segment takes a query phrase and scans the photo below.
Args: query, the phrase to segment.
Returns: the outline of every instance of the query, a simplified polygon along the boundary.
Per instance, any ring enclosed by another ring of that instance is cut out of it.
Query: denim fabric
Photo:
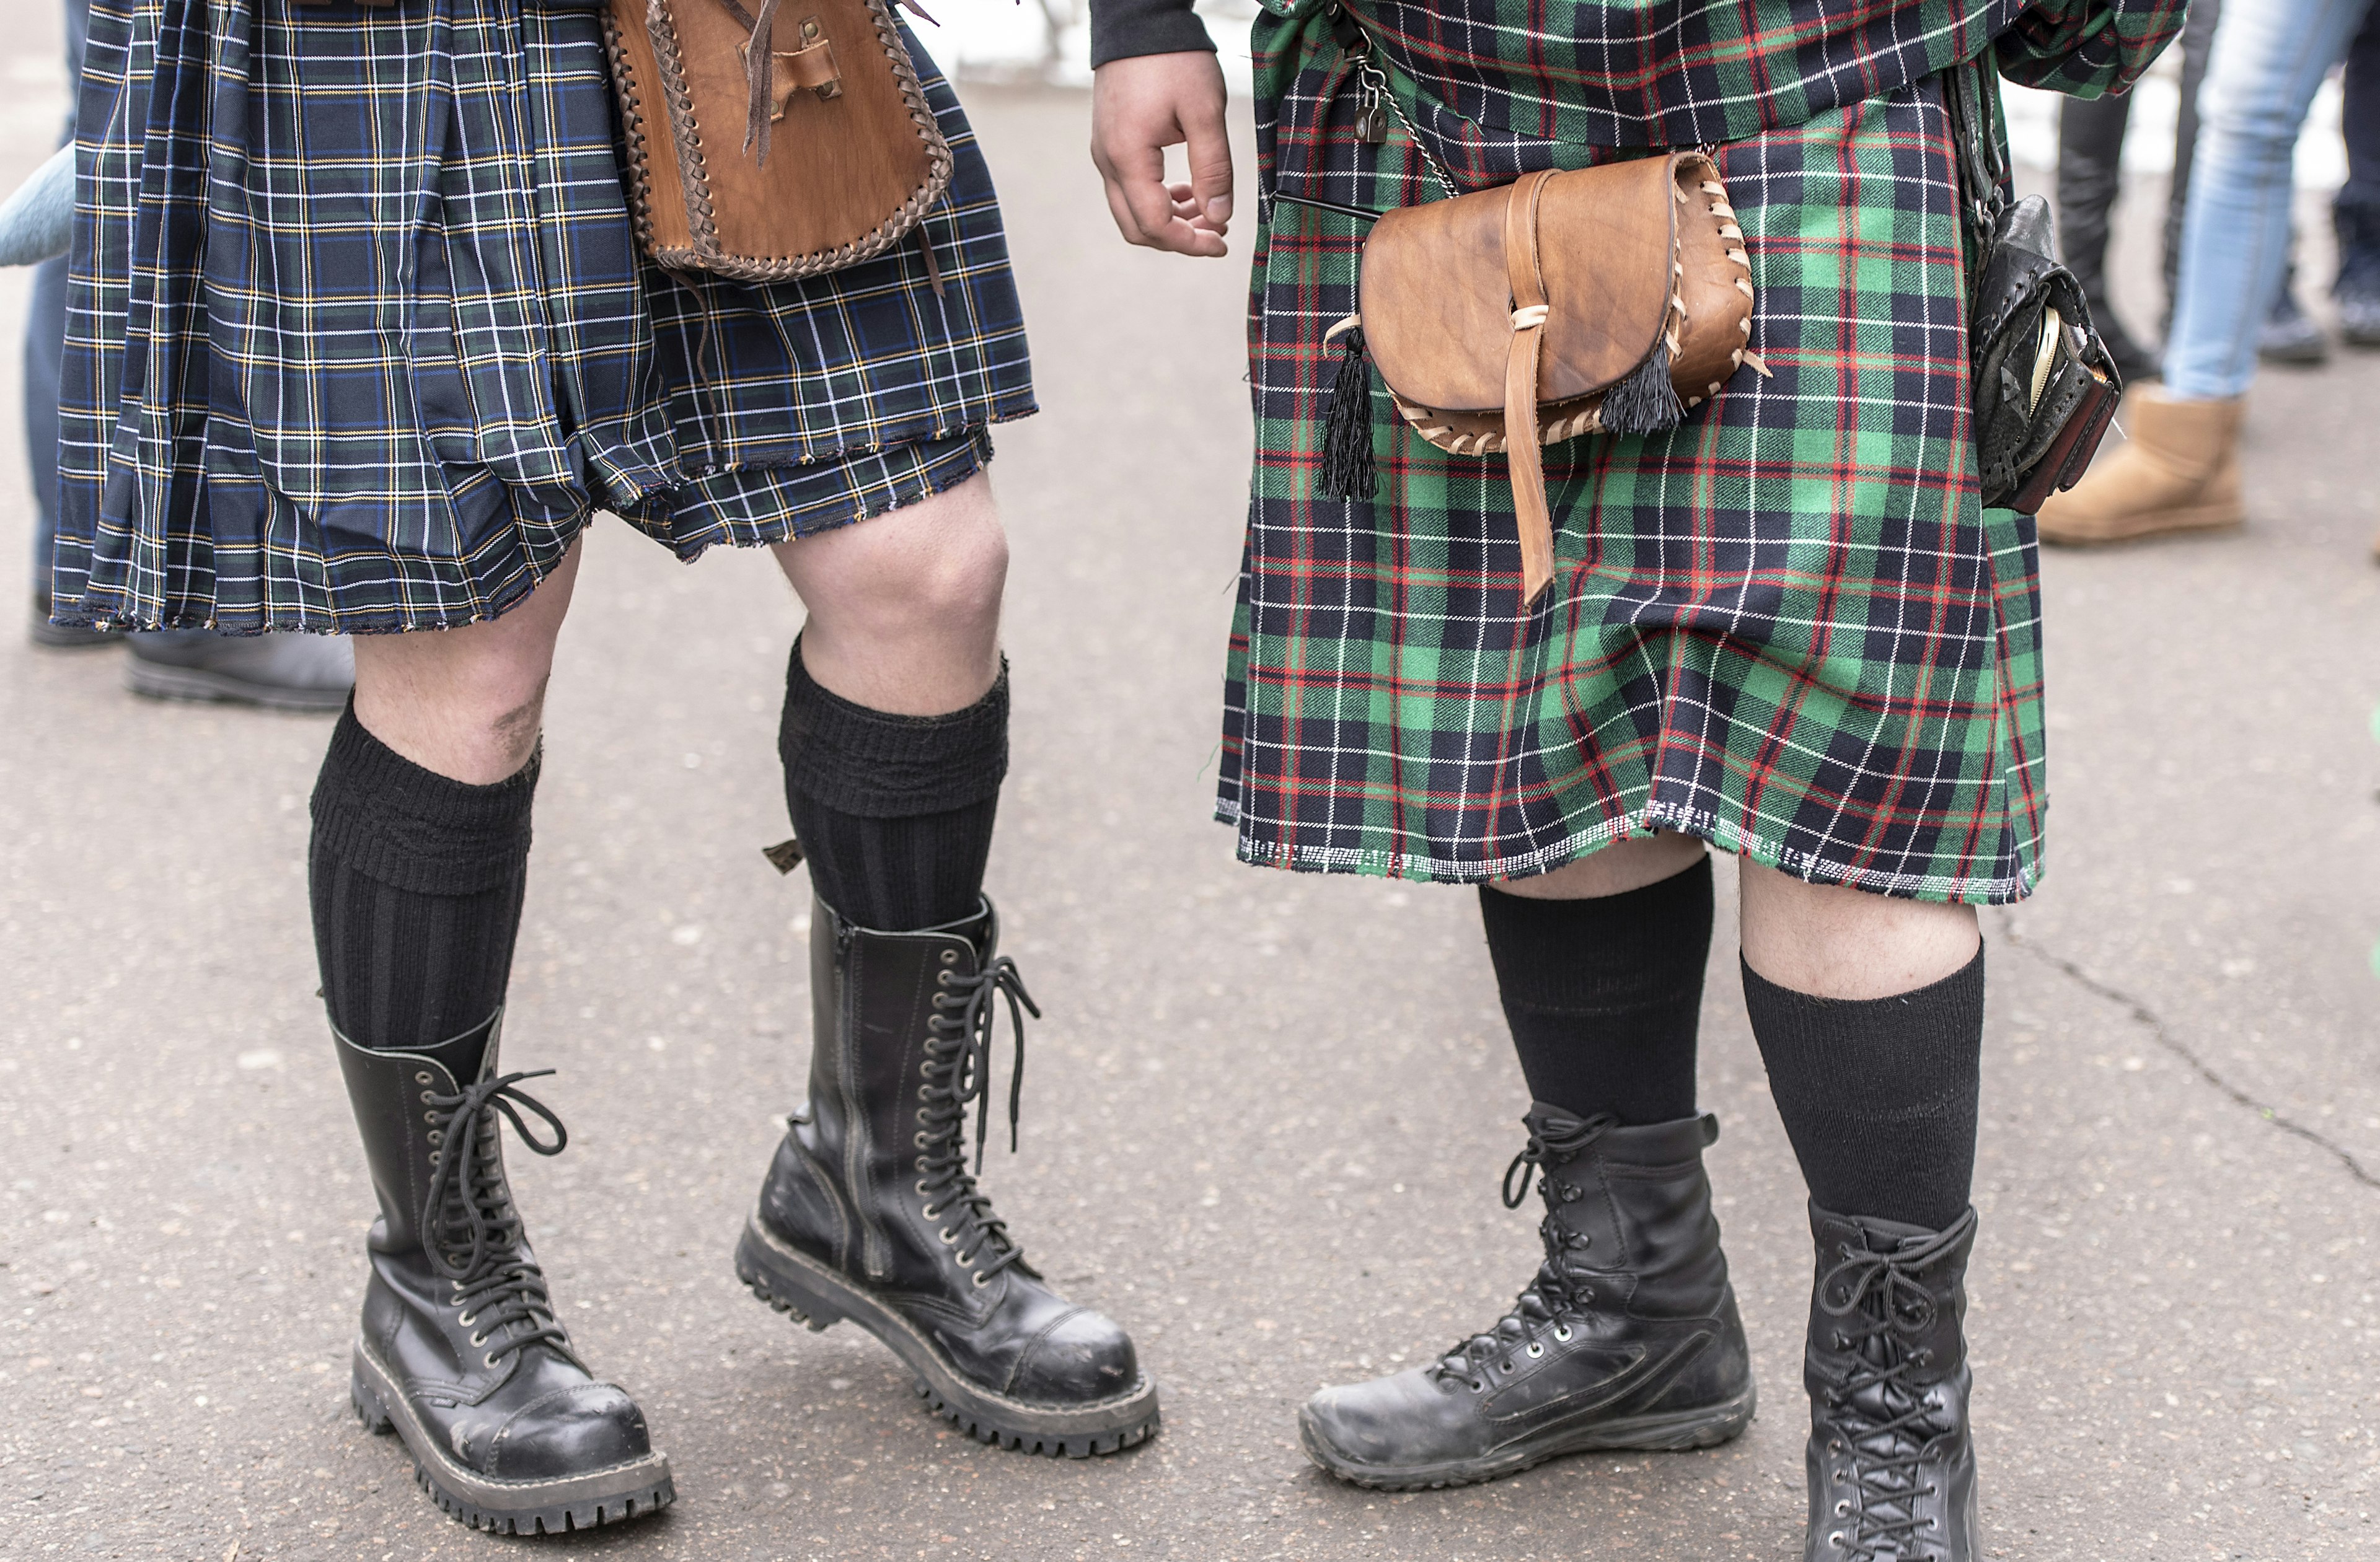
[[[2178,399],[2220,399],[2243,394],[2254,374],[2258,336],[2288,263],[2294,145],[2315,91],[2331,67],[2340,63],[2372,0],[2264,0],[2264,4],[2229,6],[2215,39],[2200,107],[2202,128],[2188,196],[2179,299],[2164,366],[2168,392]]]
[[[36,268],[23,350],[24,421],[28,454],[28,469],[36,503],[33,562],[37,580],[48,575],[57,513],[58,392],[66,323],[67,259],[61,256]],[[69,104],[79,96],[80,64],[87,24],[88,0],[65,0]],[[60,144],[72,139],[71,108]]]

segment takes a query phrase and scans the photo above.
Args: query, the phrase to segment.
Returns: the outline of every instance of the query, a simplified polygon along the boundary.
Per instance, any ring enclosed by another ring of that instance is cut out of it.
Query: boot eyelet
[[[1833,1532],[1828,1534],[1828,1541],[1830,1545],[1840,1546],[1843,1543],[1844,1537],[1840,1532]]]
[[[946,987],[950,985],[953,974],[947,970],[936,974],[936,984],[940,987]]]
[[[978,1274],[973,1277],[972,1281],[974,1287],[979,1290],[988,1286],[990,1282],[990,1276]]]
[[[944,1246],[952,1245],[955,1240],[954,1234],[950,1229],[944,1228],[938,1231],[938,1238]]]
[[[962,1269],[971,1269],[974,1254],[969,1253],[955,1254],[956,1262]]]
[[[1499,1363],[1500,1370],[1509,1374],[1515,1370],[1512,1362],[1508,1358]]]
[[[1836,1517],[1843,1517],[1848,1515],[1850,1511],[1850,1505],[1847,1498],[1837,1502],[1834,1509]]]
[[[443,1132],[432,1128],[426,1136],[427,1142],[432,1144],[437,1144],[443,1143]]]
[[[928,1144],[928,1136],[924,1132],[919,1132],[913,1136],[916,1147],[922,1149],[926,1148]]]
[[[483,1333],[476,1332],[470,1336],[468,1342],[473,1348],[481,1348],[487,1344],[487,1340]]]
[[[1568,1343],[1572,1338],[1572,1331],[1565,1326],[1560,1326],[1556,1328],[1554,1332],[1555,1338],[1559,1341]]]
[[[426,1112],[421,1116],[424,1123],[434,1127],[439,1121],[437,1114],[433,1112]]]
[[[941,952],[940,957],[942,964],[947,966],[954,965],[958,957],[955,950],[946,949]]]
[[[490,1369],[493,1369],[498,1365],[496,1356],[492,1353],[483,1354],[483,1364]]]
[[[419,1100],[425,1104],[431,1103],[433,1098],[431,1092],[426,1090],[419,1093]]]
[[[921,1083],[917,1092],[917,1096],[921,1102],[929,1099],[929,1085]]]
[[[416,1072],[415,1082],[419,1084],[428,1085],[433,1083],[431,1075],[427,1071]]]
[[[921,1107],[916,1113],[917,1120],[922,1123],[927,1122],[928,1113],[927,1108]]]
[[[1526,1353],[1532,1358],[1538,1358],[1543,1356],[1545,1352],[1545,1348],[1541,1342],[1533,1341],[1526,1347]]]
[[[467,1328],[472,1328],[476,1323],[476,1314],[471,1313],[463,1313],[458,1314],[456,1322],[458,1326]],[[471,1343],[478,1345],[484,1342],[476,1339]]]
[[[921,1208],[920,1214],[921,1217],[929,1221],[938,1218],[940,1212],[933,1208],[929,1204]]]

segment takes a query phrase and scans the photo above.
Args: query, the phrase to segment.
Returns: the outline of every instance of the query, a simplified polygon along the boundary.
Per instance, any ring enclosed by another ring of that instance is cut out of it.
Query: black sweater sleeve
[[[1193,0],[1090,0],[1091,63],[1095,67],[1119,58],[1174,52],[1216,50],[1202,21],[1192,12]]]

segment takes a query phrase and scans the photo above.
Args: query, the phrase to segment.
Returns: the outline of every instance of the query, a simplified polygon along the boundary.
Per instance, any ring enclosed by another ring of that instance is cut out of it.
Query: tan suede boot
[[[2244,519],[2237,447],[2245,398],[2180,401],[2167,398],[2160,384],[2148,382],[2128,400],[2126,443],[2095,466],[2074,489],[2052,496],[2040,510],[2036,522],[2042,541],[2065,544],[2098,544],[2180,531],[2236,526]]]

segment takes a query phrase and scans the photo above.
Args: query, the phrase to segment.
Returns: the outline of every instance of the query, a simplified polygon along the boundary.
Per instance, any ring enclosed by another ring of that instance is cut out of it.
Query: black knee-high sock
[[[820,897],[848,921],[878,931],[907,931],[947,924],[973,914],[981,888],[1007,757],[1008,684],[1004,666],[990,690],[974,705],[939,717],[908,717],[867,708],[825,690],[808,674],[797,640],[790,660],[780,736],[789,813]]]
[[[1516,896],[1482,885],[1481,910],[1500,995],[1526,1082],[1536,1099],[1585,1117],[1610,1112],[1626,1127],[1670,1121],[1694,1115],[1698,1014],[1713,922],[1712,870],[1706,855],[1692,868],[1623,894],[1586,900],[1546,900]]]
[[[391,1050],[424,1047],[457,1035],[486,1020],[503,1003],[521,911],[538,757],[511,778],[491,785],[470,785],[436,774],[396,755],[364,728],[349,707],[334,731],[312,799],[310,890],[324,996],[333,1023],[359,1046]]]
[[[1980,947],[1972,962],[1947,978],[1906,993],[1874,1000],[1828,999],[1779,987],[1744,964],[1742,977],[1752,1024],[1767,1068],[1772,1094],[1816,1205],[1836,1215],[1878,1217],[1938,1230],[1957,1220],[1969,1203],[1976,1144],[1985,963]]]

